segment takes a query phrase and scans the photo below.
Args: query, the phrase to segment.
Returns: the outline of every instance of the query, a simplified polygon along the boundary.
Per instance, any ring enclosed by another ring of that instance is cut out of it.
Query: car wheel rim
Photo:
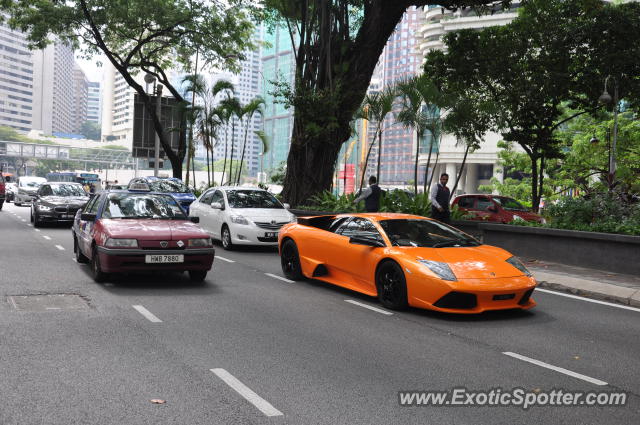
[[[398,298],[398,293],[400,289],[401,280],[398,271],[394,268],[388,267],[382,270],[380,281],[381,296],[383,300],[391,302],[395,302]]]
[[[285,272],[290,273],[295,272],[296,266],[295,261],[296,259],[294,251],[289,245],[283,251],[282,260],[282,264]]]
[[[224,247],[228,247],[230,244],[230,235],[229,231],[225,228],[225,229],[223,232],[223,245]]]

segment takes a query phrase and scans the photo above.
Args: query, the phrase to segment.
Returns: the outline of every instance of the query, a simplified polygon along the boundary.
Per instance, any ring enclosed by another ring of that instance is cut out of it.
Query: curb
[[[538,280],[538,287],[563,292],[574,295],[616,303],[623,305],[635,307],[640,307],[640,289],[620,287],[614,287],[616,288],[615,292],[625,292],[622,294],[615,294],[614,291],[600,291],[571,286],[559,283]]]

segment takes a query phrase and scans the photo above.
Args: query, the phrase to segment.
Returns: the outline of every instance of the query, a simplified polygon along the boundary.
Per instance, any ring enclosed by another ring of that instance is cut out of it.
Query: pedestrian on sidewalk
[[[431,216],[435,219],[447,224],[450,224],[450,190],[446,185],[449,179],[449,175],[446,172],[440,175],[440,182],[435,185],[431,188],[430,195],[431,208],[432,212]]]
[[[376,176],[370,176],[368,182],[369,182],[369,186],[363,190],[361,194],[354,201],[354,205],[364,199],[365,203],[365,210],[368,212],[378,212],[380,207],[380,199],[382,192],[378,185]]]

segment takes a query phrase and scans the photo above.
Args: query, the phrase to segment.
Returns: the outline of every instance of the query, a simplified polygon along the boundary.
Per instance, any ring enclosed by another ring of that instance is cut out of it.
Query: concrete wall
[[[521,257],[538,259],[557,263],[604,270],[616,273],[636,274],[640,273],[640,236],[634,236],[589,232],[492,224],[481,223],[477,226],[482,232],[484,243],[501,247]]]

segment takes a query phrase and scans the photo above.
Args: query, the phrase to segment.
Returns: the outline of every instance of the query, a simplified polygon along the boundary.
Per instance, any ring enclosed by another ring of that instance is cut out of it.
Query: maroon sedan
[[[76,214],[72,230],[74,241],[74,252],[79,263],[91,263],[94,280],[98,282],[104,281],[109,273],[120,272],[170,270],[175,271],[188,271],[191,279],[199,282],[204,280],[213,263],[215,253],[210,236],[197,225],[199,219],[195,217],[189,218],[171,195],[132,190],[100,192],[89,201],[85,207]]]
[[[508,223],[513,221],[520,220],[544,223],[544,218],[537,214],[530,211],[516,200],[509,197],[496,195],[478,194],[457,196],[452,203],[452,205],[457,205],[460,210],[469,213],[473,216],[470,220],[484,220],[489,222]]]

